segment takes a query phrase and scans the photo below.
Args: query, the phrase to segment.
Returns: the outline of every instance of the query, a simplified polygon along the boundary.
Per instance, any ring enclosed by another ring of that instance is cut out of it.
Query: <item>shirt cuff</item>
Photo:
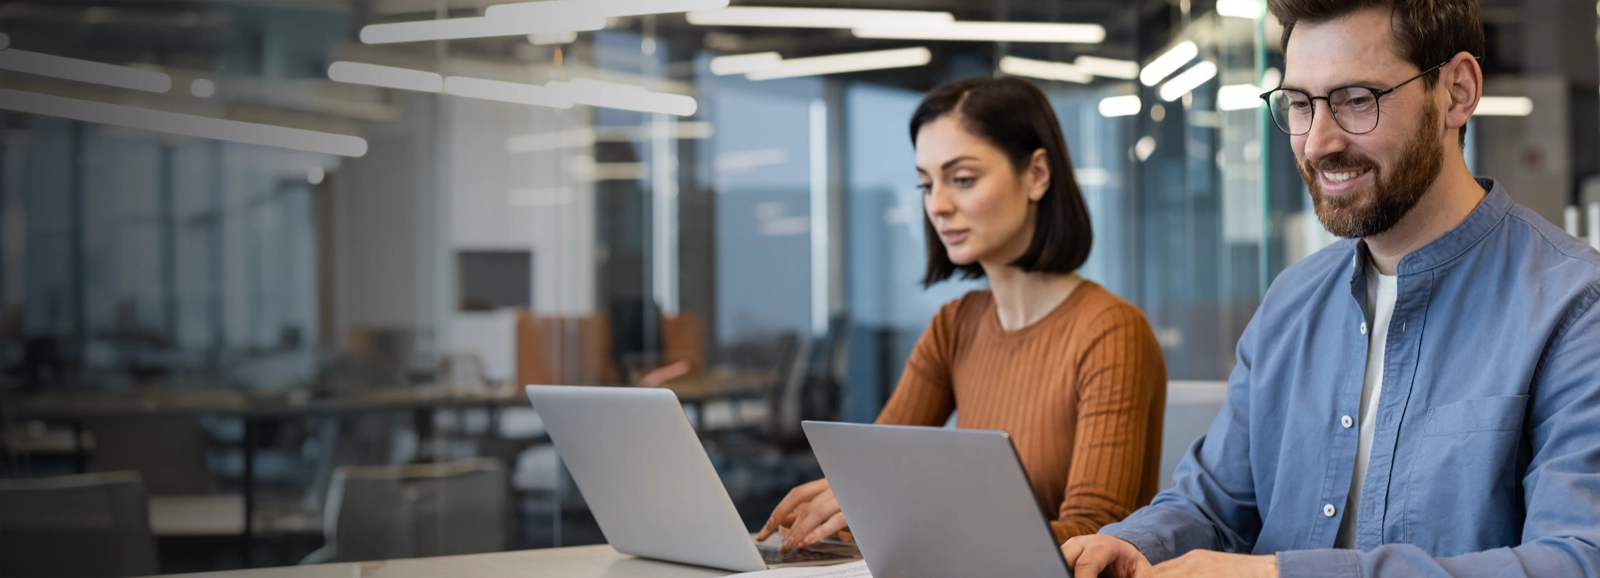
[[[1343,577],[1360,578],[1361,574],[1357,551],[1344,549],[1322,549],[1316,550],[1288,551],[1276,553],[1280,578],[1312,578]]]
[[[1129,528],[1117,528],[1115,524],[1104,528],[1100,533],[1128,542],[1138,549],[1153,566],[1173,556],[1162,546],[1161,539],[1153,533]]]

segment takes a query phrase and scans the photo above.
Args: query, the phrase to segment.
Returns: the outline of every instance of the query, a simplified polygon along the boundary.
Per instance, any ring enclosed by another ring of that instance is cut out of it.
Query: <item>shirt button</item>
[[[1348,415],[1340,417],[1340,424],[1345,428],[1350,428],[1354,426],[1354,421],[1352,417]]]
[[[1323,514],[1327,517],[1333,517],[1336,512],[1335,506],[1331,504],[1326,504],[1323,508]]]
[[[1360,324],[1360,333],[1365,336],[1368,332],[1367,324],[1364,322]]]

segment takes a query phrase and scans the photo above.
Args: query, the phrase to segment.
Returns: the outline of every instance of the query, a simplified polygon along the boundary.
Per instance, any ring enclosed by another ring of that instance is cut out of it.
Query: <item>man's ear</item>
[[[1448,100],[1445,104],[1443,119],[1447,129],[1460,129],[1466,125],[1478,106],[1483,90],[1483,72],[1477,60],[1470,53],[1462,52],[1456,55],[1448,65],[1441,70],[1440,82],[1444,87]]]
[[[1050,187],[1052,175],[1045,149],[1041,148],[1034,151],[1027,170],[1028,184],[1028,196],[1030,200],[1036,202],[1041,200]]]

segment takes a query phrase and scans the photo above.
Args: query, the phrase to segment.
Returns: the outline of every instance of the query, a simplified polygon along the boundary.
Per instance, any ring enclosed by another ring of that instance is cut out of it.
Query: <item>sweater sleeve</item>
[[[1164,410],[1166,376],[1160,348],[1144,316],[1131,305],[1123,304],[1104,311],[1090,325],[1087,344],[1079,355],[1077,366],[1077,421],[1072,463],[1058,519],[1050,523],[1059,541],[1096,532],[1103,526],[1121,520],[1148,501],[1143,488],[1148,468],[1156,467],[1146,454],[1150,436],[1159,436]]]
[[[942,426],[956,408],[951,375],[951,365],[955,347],[955,333],[958,328],[960,310],[970,299],[970,295],[942,305],[916,344],[906,363],[898,384],[875,423],[889,425]]]

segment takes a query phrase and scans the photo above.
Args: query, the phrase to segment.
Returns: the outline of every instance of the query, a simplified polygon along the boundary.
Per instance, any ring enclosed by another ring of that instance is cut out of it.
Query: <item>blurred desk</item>
[[[470,576],[476,578],[712,578],[730,576],[730,572],[642,559],[620,554],[607,545],[530,550],[483,554],[356,563],[331,564],[192,574],[183,576],[198,578],[401,578],[435,578],[441,576]]]

